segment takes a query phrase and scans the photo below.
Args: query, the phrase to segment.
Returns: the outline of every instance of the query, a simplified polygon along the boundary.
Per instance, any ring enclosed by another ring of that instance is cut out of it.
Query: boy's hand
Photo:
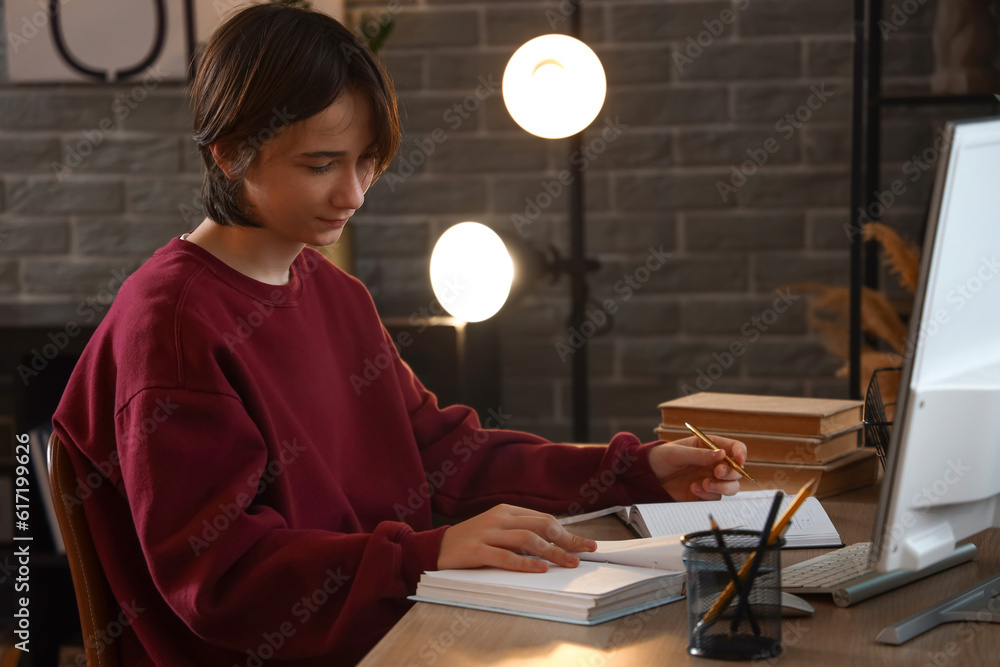
[[[650,465],[665,489],[678,501],[707,500],[718,500],[723,495],[732,495],[739,491],[741,474],[724,461],[727,453],[738,465],[743,466],[746,460],[747,452],[745,444],[737,440],[713,435],[712,439],[723,451],[711,450],[695,436],[656,446],[650,452]]]
[[[594,551],[597,543],[569,533],[552,515],[510,505],[499,505],[490,510],[449,528],[444,532],[437,565],[438,569],[458,569],[491,566],[509,570],[529,572],[545,572],[548,568],[547,560],[566,567],[576,567],[580,560],[569,552]],[[525,556],[523,552],[546,560]]]

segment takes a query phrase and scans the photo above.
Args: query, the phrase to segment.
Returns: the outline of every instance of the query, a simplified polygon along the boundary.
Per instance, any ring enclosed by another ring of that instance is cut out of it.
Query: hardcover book
[[[714,429],[700,429],[710,436],[718,435],[742,441],[747,445],[748,461],[764,461],[794,464],[815,463],[822,463],[858,448],[861,425],[857,424],[823,436],[798,436],[783,434],[743,432]],[[669,427],[661,424],[655,431],[658,438],[669,441],[673,441],[691,436],[691,432],[684,428]]]
[[[701,392],[659,404],[664,428],[683,428],[686,421],[704,431],[727,431],[808,436],[824,436],[861,423],[863,402],[859,401],[796,397],[787,397]]]

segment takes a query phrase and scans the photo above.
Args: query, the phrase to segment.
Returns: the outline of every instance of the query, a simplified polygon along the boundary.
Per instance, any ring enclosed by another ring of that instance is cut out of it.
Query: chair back
[[[51,493],[56,516],[65,545],[79,612],[88,667],[119,667],[118,646],[113,642],[109,644],[96,639],[105,635],[116,618],[117,607],[108,582],[98,557],[82,505],[64,502],[65,497],[74,497],[77,493],[75,472],[64,445],[54,432],[49,439],[47,459]]]

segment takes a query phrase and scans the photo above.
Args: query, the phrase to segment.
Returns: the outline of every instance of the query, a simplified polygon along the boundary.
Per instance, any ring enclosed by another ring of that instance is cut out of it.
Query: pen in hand
[[[700,439],[712,449],[723,451],[707,436],[698,428],[686,422],[684,426]],[[725,461],[744,477],[752,483],[756,483],[754,479],[726,453],[725,456]]]

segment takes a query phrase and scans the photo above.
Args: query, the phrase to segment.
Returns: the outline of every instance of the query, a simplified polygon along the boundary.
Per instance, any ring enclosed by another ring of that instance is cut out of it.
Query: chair
[[[115,620],[117,608],[94,545],[82,506],[69,504],[63,501],[64,494],[72,497],[77,494],[76,475],[63,443],[54,432],[49,439],[47,458],[51,493],[56,516],[64,541],[77,602],[83,635],[88,667],[119,667],[118,648],[115,643],[107,644],[94,640],[105,633]]]

